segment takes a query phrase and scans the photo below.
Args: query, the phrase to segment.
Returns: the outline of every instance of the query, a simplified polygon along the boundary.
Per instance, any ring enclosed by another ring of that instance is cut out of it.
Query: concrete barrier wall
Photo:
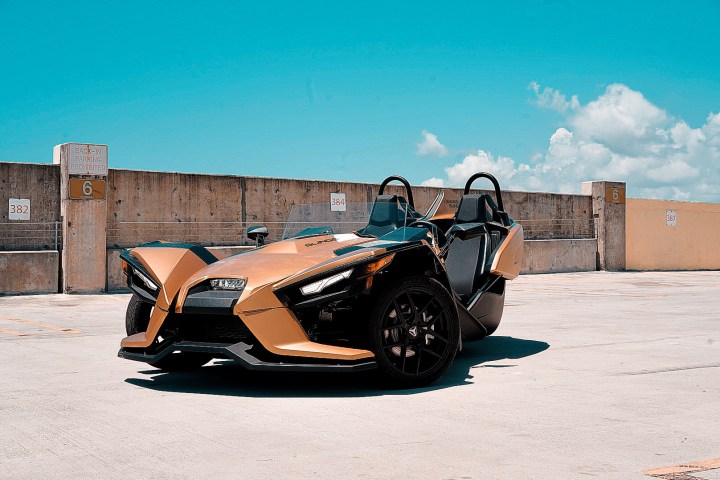
[[[0,222],[9,222],[7,205],[9,198],[29,198],[31,202],[31,222],[50,222],[59,220],[60,214],[60,202],[59,193],[60,185],[58,165],[19,163],[0,162],[0,218]]]
[[[45,293],[58,293],[59,251],[1,251],[0,256],[0,294]]]
[[[596,239],[552,239],[550,240],[526,240],[524,244],[524,255],[522,273],[552,273],[569,272],[592,271],[596,270],[597,244]]]
[[[53,222],[60,221],[60,187],[59,166],[52,165],[0,162],[0,250],[20,250],[55,249],[55,234]],[[9,221],[9,198],[30,199],[30,221]]]
[[[331,192],[344,192],[348,202],[372,202],[380,186],[376,184],[161,172],[110,169],[107,181],[107,244],[109,248],[132,246],[162,238],[211,245],[235,245],[244,243],[244,228],[253,224],[266,224],[274,231],[276,239],[294,204],[327,203]],[[592,201],[590,196],[527,192],[503,192],[505,210],[524,225],[527,238],[588,238],[593,236],[592,221]],[[0,162],[0,206],[6,206],[9,198],[31,198],[31,222],[49,222],[60,220],[60,168],[56,165]],[[54,248],[52,226],[48,224],[31,244],[20,246],[0,241],[0,250]],[[413,190],[417,209],[423,211],[429,207],[440,189],[414,186]],[[4,237],[1,229],[17,231],[23,222],[7,224],[7,208],[0,208],[0,239]],[[389,193],[405,194],[400,186],[390,185]],[[483,187],[488,183],[480,180],[475,185]]]
[[[720,204],[637,199],[627,199],[626,235],[627,269],[636,270],[679,270],[720,269]],[[674,211],[675,225],[671,225],[673,216]]]
[[[271,241],[279,238],[292,206],[297,204],[328,203],[332,191],[345,193],[347,202],[373,202],[380,184],[285,179],[110,169],[107,179],[107,209],[100,219],[89,213],[85,218],[70,221],[73,226],[87,226],[86,222],[98,222],[97,228],[105,228],[107,253],[102,249],[101,259],[81,258],[67,262],[105,262],[107,272],[101,276],[107,289],[123,288],[124,280],[120,271],[116,248],[131,247],[154,240],[178,241],[209,246],[237,246],[251,243],[245,237],[245,229],[252,224],[264,224],[271,229]],[[524,226],[526,239],[594,238],[591,196],[507,191],[502,193],[506,211]],[[31,198],[31,220],[45,223],[43,238],[24,248],[17,248],[17,243],[4,242],[0,229],[0,250],[54,249],[53,222],[60,220],[61,192],[60,169],[57,165],[0,163],[0,207],[11,197]],[[561,259],[553,258],[562,243],[553,248],[528,247],[536,254],[527,263],[527,271],[565,271],[588,268],[584,241],[566,244],[582,249],[575,256],[564,252]],[[436,197],[438,188],[414,186],[413,191],[417,210],[425,211]],[[17,237],[22,223],[6,223],[6,238]],[[390,185],[386,193],[405,194],[404,189],[398,185]],[[0,208],[0,225],[7,217],[7,209]],[[41,282],[38,292],[50,288]],[[488,182],[480,181],[475,186],[486,187]],[[580,262],[574,267],[570,263],[574,257]],[[539,259],[539,255],[549,255],[544,260]],[[93,291],[103,287],[94,285]]]
[[[345,192],[347,202],[373,202],[380,185],[360,183],[154,172],[111,169],[108,179],[108,248],[132,246],[159,239],[196,243],[206,245],[234,245],[247,243],[244,235],[246,226],[262,223],[271,230],[270,240],[277,240],[294,204],[329,203],[330,193]],[[589,238],[594,236],[592,220],[592,202],[590,196],[524,192],[503,192],[505,210],[524,224],[527,238]],[[436,188],[414,186],[413,190],[416,208],[420,211],[426,211],[440,190]],[[405,194],[403,188],[391,185],[387,193]]]

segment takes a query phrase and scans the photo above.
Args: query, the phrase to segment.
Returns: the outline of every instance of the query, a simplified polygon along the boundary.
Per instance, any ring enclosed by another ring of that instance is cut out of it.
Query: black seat
[[[494,224],[501,227],[495,223],[497,208],[491,197],[486,194],[466,194],[461,197],[457,212],[455,216],[454,225],[480,228],[480,233],[464,238],[454,232],[452,226],[448,233],[449,245],[445,260],[446,270],[453,290],[458,293],[463,301],[468,301],[481,285],[490,255],[499,242],[501,232],[488,230],[488,224]],[[459,234],[461,229],[455,229]]]
[[[408,204],[404,197],[395,195],[379,195],[374,202],[372,211],[367,226],[357,232],[363,235],[368,235],[380,237],[392,231],[402,227],[411,222],[413,218],[418,217],[417,213]]]

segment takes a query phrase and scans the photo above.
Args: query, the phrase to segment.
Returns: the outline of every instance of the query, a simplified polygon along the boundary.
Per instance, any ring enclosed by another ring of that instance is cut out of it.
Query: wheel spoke
[[[438,320],[444,317],[442,312],[438,315],[433,317],[430,321],[425,324],[425,327],[429,329],[430,327],[434,326],[437,321]]]
[[[422,354],[425,349],[421,346],[423,345],[418,345],[416,354],[417,356],[416,375],[419,375],[420,369],[420,365]]]
[[[431,349],[422,349],[437,358],[441,358],[443,357],[439,354],[435,352]]]
[[[430,335],[439,340],[447,344],[451,343],[450,342],[434,330],[427,332],[427,335]]]
[[[403,373],[405,372],[406,356],[407,352],[407,348],[408,344],[406,339],[402,346],[401,351],[402,363],[402,367],[401,369]]]
[[[393,300],[393,305],[395,309],[396,313],[396,318],[400,321],[401,325],[405,323],[403,319],[403,314],[399,305],[396,300]]]
[[[431,297],[427,303],[419,310],[419,314],[422,315],[434,301],[436,299],[433,297]]]
[[[401,341],[393,344],[383,346],[384,349],[390,349],[401,346],[405,343],[405,341]]]
[[[410,292],[406,292],[406,297],[408,298],[409,304],[411,311],[411,313],[415,313],[417,312],[417,308],[412,300]]]

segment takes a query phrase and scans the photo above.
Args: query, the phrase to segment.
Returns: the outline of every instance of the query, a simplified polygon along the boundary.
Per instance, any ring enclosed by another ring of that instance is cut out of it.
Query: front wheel
[[[382,376],[395,385],[405,387],[418,387],[430,384],[439,378],[450,366],[458,350],[460,330],[456,306],[450,294],[441,283],[434,279],[423,277],[409,277],[398,282],[392,287],[380,294],[371,315],[370,322],[370,343]]]
[[[149,364],[162,370],[171,371],[178,371],[199,368],[210,361],[212,357],[206,354],[186,352],[174,352],[155,362],[149,362]],[[126,332],[128,336],[138,333],[147,331],[153,308],[152,304],[142,301],[135,293],[130,300],[126,313]]]

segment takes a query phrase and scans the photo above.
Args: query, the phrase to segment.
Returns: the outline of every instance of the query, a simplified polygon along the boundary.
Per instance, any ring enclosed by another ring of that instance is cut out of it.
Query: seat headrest
[[[455,219],[456,223],[484,223],[493,221],[493,211],[494,201],[485,194],[468,194],[461,197],[457,212]]]
[[[403,197],[394,195],[381,195],[377,197],[373,206],[369,224],[377,226],[382,226],[402,224],[405,217],[405,212],[400,205],[407,205],[407,201]]]
[[[387,203],[389,202],[394,203],[407,204],[407,200],[404,197],[396,195],[380,195],[375,198],[375,203]]]

